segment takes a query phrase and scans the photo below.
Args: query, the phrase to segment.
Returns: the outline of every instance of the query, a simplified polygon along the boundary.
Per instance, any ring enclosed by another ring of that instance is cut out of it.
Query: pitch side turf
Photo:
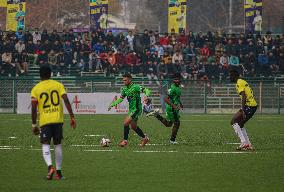
[[[63,158],[63,173],[66,179],[61,181],[48,181],[44,179],[47,169],[43,160],[38,136],[32,136],[30,115],[14,115],[0,114],[0,192],[21,192],[32,191],[41,192],[45,191],[74,192],[96,191],[101,192],[149,192],[180,191],[199,192],[232,192],[247,191],[268,192],[284,191],[284,116],[274,115],[256,115],[246,126],[248,133],[255,148],[254,152],[238,152],[234,149],[238,146],[238,141],[229,123],[232,115],[183,115],[178,139],[179,145],[168,145],[170,129],[163,127],[156,119],[143,117],[139,119],[140,126],[150,138],[150,144],[143,148],[138,146],[140,139],[132,132],[130,133],[129,146],[122,148],[117,146],[123,135],[123,129],[122,125],[123,115],[87,115],[77,116],[77,130],[71,130],[67,120],[64,127]],[[110,138],[113,144],[108,148],[102,148],[99,144],[102,137]]]

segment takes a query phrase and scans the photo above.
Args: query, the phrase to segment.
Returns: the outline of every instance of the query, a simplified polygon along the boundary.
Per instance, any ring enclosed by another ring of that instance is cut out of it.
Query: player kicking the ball
[[[56,171],[56,179],[63,179],[61,170],[62,160],[62,149],[61,142],[63,135],[63,109],[62,98],[70,115],[70,122],[73,129],[76,127],[76,124],[72,109],[63,85],[56,81],[50,79],[51,74],[51,70],[49,66],[43,65],[40,69],[41,82],[34,86],[31,92],[32,118],[32,129],[34,134],[37,135],[40,133],[40,140],[42,144],[42,150],[44,159],[48,167],[47,179],[52,180],[55,170],[52,165],[52,161],[50,152],[50,148],[51,138],[53,138],[54,147],[55,151]],[[37,108],[39,113],[39,122],[40,132],[36,123],[37,117]]]
[[[257,103],[255,99],[254,98],[253,91],[250,87],[247,82],[239,77],[239,72],[235,70],[231,70],[230,73],[230,78],[231,82],[236,83],[236,89],[239,96],[240,94],[241,100],[241,108],[233,117],[231,121],[231,124],[237,136],[240,138],[241,144],[237,149],[238,150],[252,150],[253,148],[248,136],[246,130],[244,126],[247,121],[251,118],[252,118],[257,109]]]
[[[146,116],[153,116],[157,118],[160,121],[167,127],[171,127],[173,125],[170,141],[171,144],[177,144],[176,139],[177,134],[180,126],[180,119],[179,110],[184,108],[183,107],[183,106],[180,99],[181,93],[181,88],[180,86],[181,82],[181,78],[180,74],[175,74],[173,78],[173,83],[168,91],[168,95],[165,99],[166,105],[166,118],[162,117],[159,113],[159,109],[155,109],[155,110],[147,114]]]
[[[124,138],[119,144],[120,147],[125,147],[128,143],[128,138],[129,132],[130,130],[129,125],[131,125],[131,127],[141,138],[141,142],[140,146],[145,146],[149,141],[149,139],[137,125],[138,117],[141,115],[142,111],[142,104],[140,95],[143,91],[148,98],[150,95],[150,90],[146,88],[144,88],[139,85],[133,83],[132,80],[132,76],[129,74],[124,74],[123,77],[123,82],[125,86],[125,87],[122,88],[120,98],[115,101],[109,106],[108,111],[113,107],[117,105],[122,102],[126,96],[129,103],[129,109],[128,116],[125,118],[124,123]]]

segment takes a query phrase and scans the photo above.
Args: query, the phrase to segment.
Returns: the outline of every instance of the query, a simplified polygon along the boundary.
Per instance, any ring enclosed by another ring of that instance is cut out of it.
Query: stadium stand
[[[253,77],[281,77],[284,73],[284,35],[273,35],[269,32],[263,35],[243,34],[229,34],[218,32],[199,33],[195,34],[191,32],[187,34],[182,33],[178,34],[161,34],[147,30],[142,34],[129,35],[129,33],[114,34],[110,31],[103,32],[99,31],[76,33],[71,30],[65,30],[64,33],[58,33],[55,29],[49,34],[46,29],[41,32],[36,31],[34,32],[20,30],[15,33],[10,31],[1,33],[0,40],[0,72],[1,76],[17,77],[22,76],[34,77],[38,76],[38,67],[44,63],[49,63],[53,71],[53,76],[64,77],[76,77],[80,76],[99,77],[116,77],[123,73],[127,72],[148,78],[150,83],[155,83],[155,80],[168,78],[172,74],[178,72],[182,74],[184,79],[195,80],[208,80],[216,79],[221,80],[227,78],[229,68],[233,67],[239,69],[244,76]]]

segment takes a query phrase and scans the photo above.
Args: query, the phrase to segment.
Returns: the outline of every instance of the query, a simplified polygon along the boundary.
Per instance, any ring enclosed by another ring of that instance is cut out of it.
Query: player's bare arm
[[[77,128],[76,127],[76,123],[74,115],[72,109],[71,105],[67,96],[67,94],[63,94],[62,97],[64,101],[66,107],[69,113],[70,117],[70,124],[73,129]]]
[[[38,135],[39,133],[39,128],[38,128],[36,120],[37,120],[37,109],[38,101],[34,98],[32,98],[31,104],[32,108],[31,106],[32,114],[32,133],[33,131],[34,135]]]
[[[241,107],[241,112],[243,116],[243,119],[245,119],[245,114],[243,110],[245,108],[246,100],[247,100],[246,96],[245,91],[243,91],[239,94],[242,96]]]

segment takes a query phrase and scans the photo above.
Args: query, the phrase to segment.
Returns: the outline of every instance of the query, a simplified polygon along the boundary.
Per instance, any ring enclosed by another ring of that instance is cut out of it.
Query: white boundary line
[[[105,137],[105,135],[83,135],[86,137]]]
[[[141,151],[133,150],[135,151],[130,151],[128,152],[141,153],[176,153],[193,154],[255,154],[260,152],[251,151],[253,152],[239,151],[240,152],[232,151],[223,151],[225,152],[219,151],[201,151],[191,152],[175,151]],[[126,151],[120,150],[82,150],[85,152],[124,152]]]
[[[10,139],[17,139],[17,137],[11,136],[12,137],[7,137]]]
[[[265,152],[261,152],[249,151],[250,152],[244,151],[194,151],[190,152],[182,151],[162,151],[156,150],[158,151],[152,150],[148,151],[150,150],[142,151],[144,150],[138,151],[139,150],[128,151],[112,149],[88,149],[84,150],[81,151],[85,152],[124,152],[143,153],[173,153],[192,154],[252,154],[263,153]],[[6,146],[4,147],[0,147],[0,150],[22,150],[25,148],[21,148],[16,146]],[[43,149],[39,148],[31,148],[26,150],[35,151],[40,151]],[[49,149],[52,151],[54,151],[54,149]]]
[[[167,144],[161,144],[149,143],[151,144],[146,144],[146,146],[169,146],[170,144],[171,143]]]
[[[76,147],[100,147],[102,145],[82,145],[78,144],[78,146],[76,143],[75,145],[71,145],[71,146]]]
[[[224,144],[231,145],[240,145],[242,143],[226,143]]]
[[[234,151],[229,152],[215,151],[216,152],[212,151],[209,151],[205,152],[207,151],[204,151],[200,152],[185,152],[183,153],[190,154],[251,154],[260,153],[258,152],[253,152],[255,151],[251,152],[242,151],[236,152],[237,151],[232,152]]]
[[[122,152],[122,150],[95,150],[89,149],[91,150],[84,150],[82,151],[89,152]]]
[[[9,148],[22,147],[20,146],[9,146],[3,145],[5,146],[0,146],[0,148]]]

